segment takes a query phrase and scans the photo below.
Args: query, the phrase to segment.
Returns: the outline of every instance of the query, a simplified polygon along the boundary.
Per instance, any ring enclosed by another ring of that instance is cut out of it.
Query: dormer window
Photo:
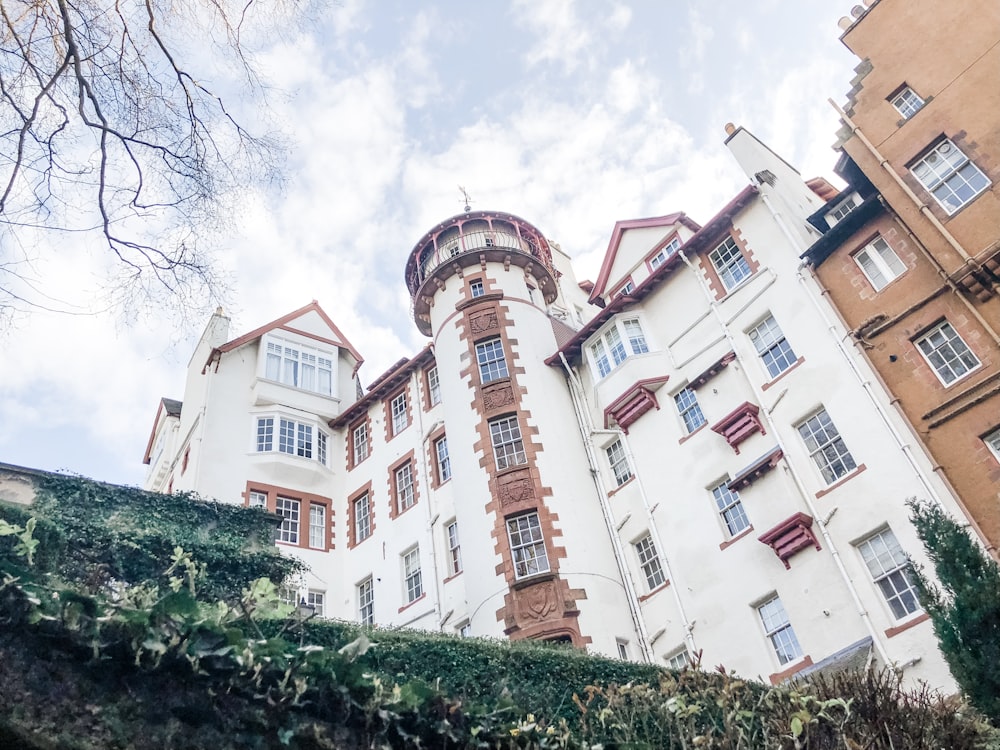
[[[294,342],[269,336],[266,340],[265,378],[290,386],[328,396],[332,395],[333,367],[334,353],[313,348]]]
[[[671,241],[657,252],[649,261],[650,269],[655,270],[661,265],[680,248],[681,242],[679,237],[674,237]]]
[[[904,120],[910,118],[914,115],[924,106],[925,102],[913,89],[908,86],[904,86],[889,98],[893,107],[897,110]]]
[[[849,212],[859,205],[858,194],[854,192],[850,193],[835,205],[832,210],[825,215],[826,221],[831,228],[848,215]]]

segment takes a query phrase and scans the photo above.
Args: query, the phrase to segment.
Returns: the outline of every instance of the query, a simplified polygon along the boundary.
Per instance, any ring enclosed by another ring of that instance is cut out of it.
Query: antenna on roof
[[[464,199],[464,211],[468,214],[471,210],[471,205],[472,200],[467,190],[461,186],[457,186],[463,195]]]

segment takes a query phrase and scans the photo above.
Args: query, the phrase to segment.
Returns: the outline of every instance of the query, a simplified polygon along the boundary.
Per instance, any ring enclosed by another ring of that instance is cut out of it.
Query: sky
[[[246,188],[231,226],[217,232],[215,256],[231,282],[225,306],[235,337],[316,299],[365,359],[360,375],[366,385],[401,357],[414,355],[426,342],[412,323],[402,271],[415,242],[436,223],[462,211],[466,187],[474,210],[499,210],[522,216],[572,256],[578,279],[595,278],[615,221],[683,211],[703,224],[747,183],[723,144],[727,122],[748,128],[807,177],[832,175],[837,118],[827,99],[843,103],[857,60],[839,43],[838,19],[851,11],[849,3],[826,0],[644,0],[517,0],[461,3],[402,0],[345,0],[316,10],[308,22],[262,41],[255,55],[268,89],[266,110],[251,102],[238,102],[243,124],[278,127],[287,143],[281,187]],[[178,329],[174,318],[151,306],[125,318],[120,314],[70,315],[34,310],[0,331],[0,462],[79,474],[116,483],[141,484],[146,470],[142,458],[160,397],[182,398],[186,366],[206,319]],[[70,294],[81,279],[106,276],[107,265],[67,240],[42,270],[50,289]]]

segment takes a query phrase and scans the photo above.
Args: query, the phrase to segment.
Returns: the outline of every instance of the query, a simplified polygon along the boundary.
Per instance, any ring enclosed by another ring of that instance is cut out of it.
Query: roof
[[[589,302],[594,303],[603,295],[625,231],[634,229],[672,226],[679,223],[689,228],[696,233],[701,227],[681,211],[663,216],[640,219],[625,220],[616,222],[599,274],[590,291]]]
[[[862,228],[865,224],[885,210],[880,200],[880,196],[876,193],[866,198],[824,234],[800,256],[814,267],[818,267],[858,230]]]
[[[335,334],[338,340],[333,343],[349,352],[355,361],[354,372],[356,372],[364,360],[361,356],[321,307],[317,301],[313,301],[298,309],[255,329],[212,350],[206,363],[205,368],[222,353],[228,352],[258,339],[274,329],[295,330],[287,327],[287,324],[309,312],[316,312]]]
[[[571,362],[578,358],[584,342],[607,323],[614,315],[625,310],[655,291],[666,278],[683,263],[680,252],[698,253],[708,248],[731,225],[733,217],[747,206],[758,195],[758,188],[750,184],[739,193],[717,214],[682,245],[679,252],[671,256],[659,266],[631,292],[614,297],[601,312],[589,321],[567,342],[545,361],[550,367],[560,364],[560,353]]]
[[[180,417],[182,408],[182,402],[174,399],[163,397],[159,403],[150,434],[147,443],[143,459],[143,464],[149,464],[151,460],[151,454],[155,437],[160,420],[161,413],[169,417]]]
[[[329,426],[334,429],[341,427],[352,421],[368,409],[370,405],[388,395],[407,379],[413,370],[420,368],[433,361],[433,345],[429,344],[412,358],[402,358],[376,379],[370,387],[369,392],[350,406],[336,418],[329,421]]]

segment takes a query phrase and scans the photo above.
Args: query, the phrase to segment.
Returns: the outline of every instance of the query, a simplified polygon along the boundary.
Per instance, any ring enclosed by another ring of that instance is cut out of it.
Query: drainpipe
[[[895,183],[914,204],[919,211],[959,255],[967,266],[978,268],[978,263],[968,254],[964,248],[931,211],[927,204],[918,197],[892,167],[888,160],[880,153],[878,149],[863,133],[858,125],[853,122],[843,109],[832,100],[828,99],[830,103],[853,135],[856,136],[869,153],[877,159],[879,164]],[[967,308],[988,333],[996,345],[1000,346],[1000,334],[988,323],[936,260],[932,262],[944,273],[946,281]],[[913,238],[912,234],[907,226],[906,231]],[[922,247],[921,243],[916,243]]]
[[[565,370],[575,413],[586,453],[590,470],[613,549],[616,564],[625,592],[630,614],[643,656],[647,663],[654,663],[655,659],[645,622],[642,616],[638,598],[631,575],[625,560],[625,556],[610,508],[609,498],[601,480],[601,476],[593,440],[593,432],[582,385],[567,361],[564,354],[560,351],[560,359]]]
[[[919,464],[911,446],[897,429],[884,406],[875,394],[871,381],[860,369],[852,354],[844,344],[843,337],[838,335],[837,328],[815,296],[808,288],[808,281],[801,271],[809,265],[803,261],[796,270],[796,275],[805,292],[844,359],[882,421],[896,445],[903,454],[915,475],[931,499],[939,508],[946,509],[942,499]],[[784,235],[797,253],[806,250],[795,239],[782,214],[773,205],[768,196],[762,192],[760,196]],[[954,498],[975,531],[991,553],[995,550],[966,509],[961,499]],[[826,294],[826,290],[810,267],[810,278],[819,287],[821,296]],[[917,246],[922,246],[911,233],[911,238]]]
[[[776,440],[778,447],[785,457],[784,465],[809,513],[819,527],[822,537],[840,575],[851,596],[860,617],[873,642],[874,647],[884,664],[891,664],[884,645],[854,584],[828,529],[826,521],[820,514],[798,473],[793,466],[776,425],[768,409],[760,409]],[[717,301],[707,287],[705,280],[682,250],[678,254],[698,280],[701,288],[741,367],[745,377],[749,370],[732,335],[719,310]]]
[[[419,367],[413,374],[414,396],[414,407],[417,412],[417,425],[421,439],[419,446],[420,456],[418,463],[427,495],[426,510],[428,535],[430,540],[430,549],[434,574],[434,597],[433,610],[439,630],[444,630],[444,624],[441,617],[441,581],[438,568],[438,556],[434,526],[439,517],[433,513],[431,505],[432,489],[427,458],[427,449],[428,437],[424,434],[423,419],[423,404],[419,396],[420,379]]]

